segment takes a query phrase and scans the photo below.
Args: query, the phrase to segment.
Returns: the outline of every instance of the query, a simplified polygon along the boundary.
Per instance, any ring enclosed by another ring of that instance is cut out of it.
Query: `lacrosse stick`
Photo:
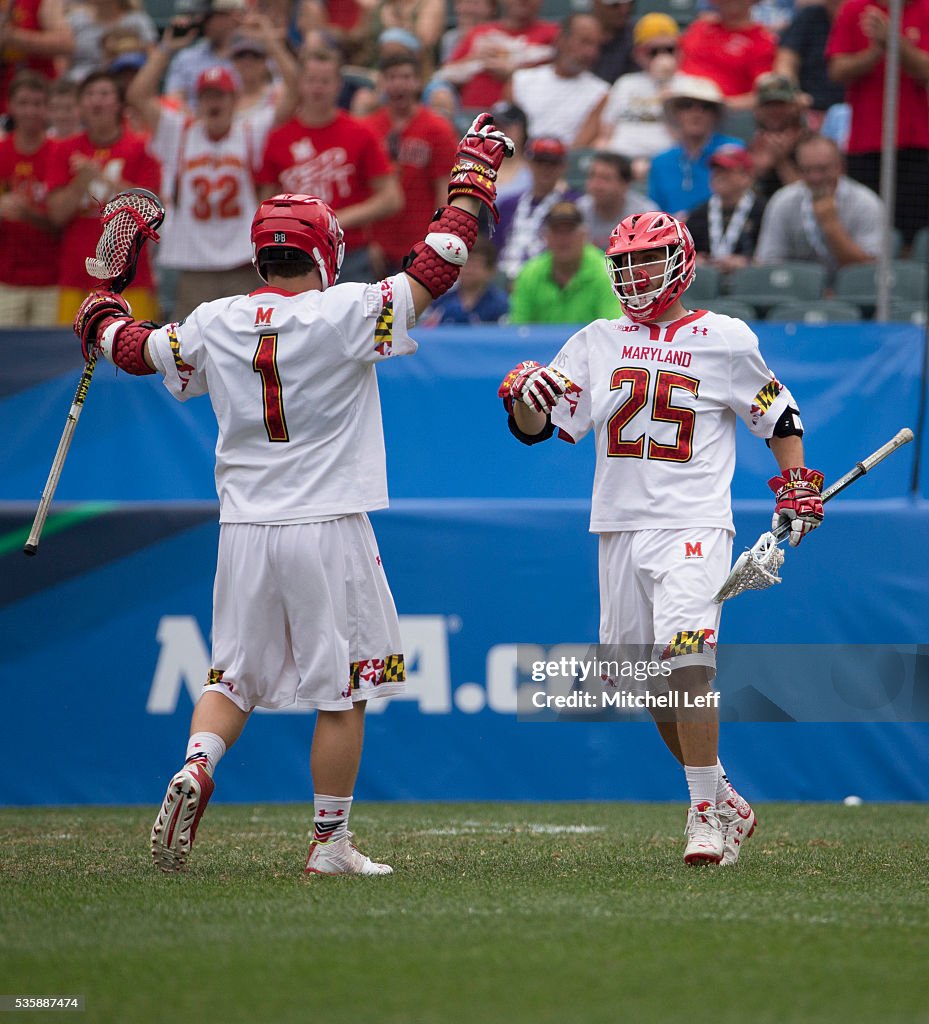
[[[777,572],[784,560],[784,554],[779,545],[790,533],[790,523],[781,523],[775,530],[764,533],[752,547],[739,556],[726,579],[714,597],[715,603],[721,603],[748,590],[761,590],[782,582]],[[822,504],[827,502],[868,472],[900,447],[914,439],[913,431],[904,427],[892,439],[862,461],[822,492]]]
[[[120,294],[133,281],[139,256],[146,240],[158,241],[157,229],[164,219],[165,209],[156,195],[139,187],[119,193],[105,205],[101,213],[102,232],[94,256],[85,260],[86,269],[90,275],[105,282],[104,289]],[[34,520],[31,531],[23,550],[28,557],[35,555],[51,504],[96,365],[97,353],[92,350],[85,363]]]

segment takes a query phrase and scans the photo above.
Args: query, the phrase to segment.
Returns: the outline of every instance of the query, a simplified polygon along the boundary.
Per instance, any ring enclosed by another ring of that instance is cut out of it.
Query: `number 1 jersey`
[[[375,363],[393,356],[415,352],[417,345],[406,332],[416,320],[408,281],[403,274],[372,285],[350,283],[296,294],[267,286],[249,295],[203,303],[184,322],[159,328],[148,337],[149,353],[169,392],[180,401],[208,392],[218,424],[215,475],[222,523],[276,524],[316,521],[388,506],[384,441]]]
[[[771,438],[777,420],[792,400],[789,392],[764,364],[755,335],[742,320],[698,310],[666,324],[638,324],[626,318],[596,321],[570,338],[551,364],[576,384],[555,408],[551,418],[563,439],[576,442],[592,429],[595,435],[596,461],[590,528],[592,533],[710,526],[734,531],[729,490],[734,470],[736,416],[742,419],[756,437]]]

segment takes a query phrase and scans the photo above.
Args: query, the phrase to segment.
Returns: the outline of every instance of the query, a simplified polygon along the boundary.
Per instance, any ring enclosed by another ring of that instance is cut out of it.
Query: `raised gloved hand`
[[[448,187],[449,202],[456,196],[467,195],[478,199],[490,209],[495,221],[500,220],[495,206],[497,172],[504,159],[515,154],[515,146],[511,139],[495,126],[493,118],[489,113],[481,113],[475,119],[465,135],[459,143]]]
[[[782,523],[790,523],[789,544],[796,547],[808,532],[820,525],[824,516],[821,494],[824,478],[821,472],[801,467],[784,469],[781,474],[770,479],[767,484],[776,495],[776,505],[772,521],[772,530],[776,530]]]
[[[109,318],[122,316],[131,317],[131,308],[124,298],[117,293],[106,291],[96,291],[90,293],[83,301],[73,321],[73,330],[80,339],[82,351],[85,360],[89,359],[92,352],[96,349],[99,330],[103,322]]]
[[[521,363],[507,374],[498,390],[498,396],[502,399],[507,412],[512,412],[514,402],[520,401],[534,412],[549,413],[564,395],[574,386],[571,380],[556,370],[548,366],[543,366],[535,361],[529,360]]]

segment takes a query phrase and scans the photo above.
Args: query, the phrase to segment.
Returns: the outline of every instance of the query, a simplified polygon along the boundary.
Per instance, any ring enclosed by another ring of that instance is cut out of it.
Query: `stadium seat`
[[[684,301],[701,304],[716,298],[720,292],[720,273],[715,267],[708,265],[699,265],[693,282],[685,293]]]
[[[929,258],[929,227],[923,227],[917,231],[911,247],[910,258],[915,261],[926,262]]]
[[[909,302],[902,300],[895,300],[890,303],[889,315],[891,321],[899,321],[911,323],[920,326],[925,326],[929,317],[929,311],[925,302]]]
[[[718,297],[699,304],[710,311],[748,321],[760,319],[757,310],[749,303],[735,299],[723,297]]]
[[[761,312],[784,301],[821,299],[826,278],[825,267],[817,263],[806,261],[796,261],[767,266],[751,266],[736,270],[730,275],[728,293],[732,297],[753,305]]]
[[[566,173],[566,180],[570,188],[578,192],[584,192],[588,172],[594,152],[594,148],[579,147],[569,150],[568,159],[568,167]]]
[[[859,307],[853,303],[837,299],[821,299],[817,300],[796,301],[780,303],[769,310],[766,316],[767,321],[788,321],[811,324],[838,322],[854,322],[862,319],[862,313]]]
[[[636,0],[632,20],[633,22],[648,13],[657,12],[669,14],[683,30],[696,18],[698,11],[698,0]]]
[[[877,300],[877,263],[851,265],[840,268],[835,277],[835,297],[851,301],[868,310],[873,309]],[[893,260],[890,271],[890,298],[914,302],[924,302],[927,296],[927,266],[916,260]]]

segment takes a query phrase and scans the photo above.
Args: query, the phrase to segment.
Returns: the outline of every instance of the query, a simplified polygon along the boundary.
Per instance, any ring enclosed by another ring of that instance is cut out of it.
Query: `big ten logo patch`
[[[703,558],[702,545],[702,541],[697,541],[693,542],[687,541],[684,545],[684,559]]]

